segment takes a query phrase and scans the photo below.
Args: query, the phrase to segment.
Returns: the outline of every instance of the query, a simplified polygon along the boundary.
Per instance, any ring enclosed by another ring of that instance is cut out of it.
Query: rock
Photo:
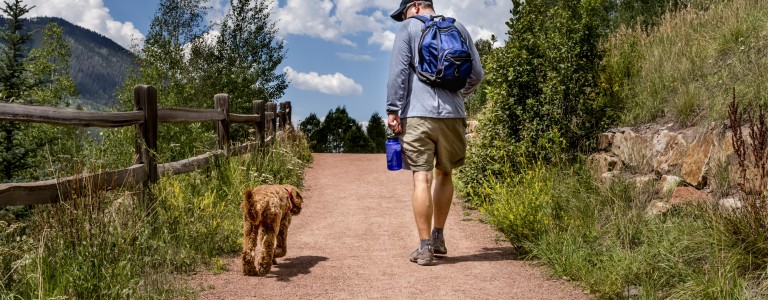
[[[609,153],[596,153],[589,156],[588,161],[588,166],[591,171],[595,177],[600,177],[598,176],[608,172],[621,171],[622,167],[621,161],[615,156]]]
[[[650,217],[660,215],[666,212],[673,207],[672,206],[672,205],[662,200],[653,200],[648,206],[645,211],[646,215]]]
[[[598,142],[598,150],[604,151],[608,151],[611,148],[615,134],[611,132],[605,132],[607,133],[602,133],[599,135]]]
[[[670,204],[675,205],[691,203],[696,204],[705,202],[709,200],[710,198],[708,194],[693,187],[677,187],[672,194],[669,201]]]
[[[712,133],[708,132],[690,146],[684,159],[681,172],[684,179],[695,187],[702,188],[706,183],[706,175],[708,171],[710,156],[714,142],[714,138]]]
[[[635,176],[629,179],[635,186],[636,188],[641,189],[646,189],[653,186],[658,179],[658,177],[654,174],[647,174],[649,175],[645,175]]]
[[[622,161],[624,166],[630,167],[640,173],[648,173],[652,171],[652,166],[649,159],[651,154],[648,150],[652,148],[651,145],[652,136],[648,135],[641,135],[637,134],[630,129],[623,129],[614,134],[613,143],[610,151],[617,156]]]
[[[714,132],[714,143],[707,169],[707,186],[714,190],[726,190],[740,181],[740,175],[737,156],[734,151],[732,139],[733,134],[728,129],[718,129]]]
[[[689,145],[682,134],[675,133],[665,130],[653,136],[651,154],[651,162],[654,170],[662,174],[677,173],[683,164],[683,160],[689,147]]]
[[[625,288],[624,288],[622,293],[624,298],[637,297],[641,295],[642,295],[642,289],[641,287],[632,285]]]
[[[728,197],[730,198],[725,198],[718,201],[718,205],[722,208],[729,210],[739,209],[743,207],[744,205],[742,201],[736,197]]]
[[[710,156],[710,164],[716,163],[727,162],[737,163],[737,159],[736,155],[734,151],[733,143],[732,139],[733,135],[731,131],[726,129],[718,129],[713,132],[714,137],[713,141],[714,141],[711,155]]]
[[[663,175],[660,179],[657,186],[657,190],[660,195],[669,195],[676,188],[680,186],[685,183],[684,179],[680,177],[672,175]]]

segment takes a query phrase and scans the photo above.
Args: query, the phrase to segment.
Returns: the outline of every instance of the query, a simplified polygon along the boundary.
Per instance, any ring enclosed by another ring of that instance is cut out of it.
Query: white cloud
[[[276,25],[281,34],[287,34],[306,35],[351,46],[355,46],[353,42],[343,36],[341,22],[337,14],[331,14],[335,6],[331,0],[288,0],[285,6],[279,8],[275,6],[275,10],[273,14],[276,19]]]
[[[368,43],[374,45],[379,45],[379,49],[382,51],[391,51],[393,46],[395,37],[395,33],[391,31],[384,31],[382,32],[376,32],[372,33],[371,37],[369,38]]]
[[[372,56],[368,55],[364,55],[349,53],[337,53],[338,56],[343,59],[350,61],[371,61],[375,59]]]
[[[130,22],[122,23],[114,20],[110,14],[109,9],[105,7],[102,0],[27,0],[25,4],[30,7],[35,6],[29,13],[27,17],[48,16],[62,18],[70,22],[101,34],[111,39],[124,47],[129,49],[133,42],[143,43],[144,35]]]
[[[363,92],[362,86],[353,80],[338,72],[333,74],[321,75],[316,72],[302,73],[296,71],[290,67],[285,67],[283,70],[287,75],[293,86],[301,90],[316,91],[326,94],[344,96],[360,96]]]
[[[367,44],[378,45],[382,51],[390,51],[394,40],[394,32],[398,24],[388,17],[399,6],[399,1],[383,0],[362,1],[358,0],[286,0],[283,6],[273,5],[273,14],[281,35],[301,35],[314,37],[350,46],[357,46],[349,39],[353,36],[363,34],[370,36]],[[451,0],[442,0],[435,4],[436,13],[454,17],[465,25],[474,39],[490,39],[491,35],[495,35],[500,42],[497,47],[506,39],[507,27],[504,23],[511,18],[512,1],[487,0],[481,1]]]

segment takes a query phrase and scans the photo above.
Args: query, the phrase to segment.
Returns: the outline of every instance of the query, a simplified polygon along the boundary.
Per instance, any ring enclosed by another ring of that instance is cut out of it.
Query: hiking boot
[[[432,236],[433,252],[434,254],[439,255],[446,255],[447,253],[447,249],[445,245],[445,240],[443,235],[442,234],[438,234],[433,232]]]
[[[433,254],[432,247],[428,247],[424,248],[418,248],[411,253],[410,258],[410,262],[415,262],[420,265],[424,266],[429,265],[433,262]]]

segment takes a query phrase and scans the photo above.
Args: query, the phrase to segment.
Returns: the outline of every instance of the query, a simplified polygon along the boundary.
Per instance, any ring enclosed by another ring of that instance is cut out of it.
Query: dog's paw
[[[243,270],[243,275],[248,276],[257,276],[258,274],[258,272],[256,268],[252,264],[250,265],[245,265],[244,263]]]
[[[271,260],[265,260],[267,261],[262,260],[258,265],[257,274],[256,276],[266,276],[266,275],[270,270],[273,264],[274,260],[274,258]]]
[[[275,248],[274,255],[274,257],[278,258],[283,257],[286,255],[286,250],[281,248]]]

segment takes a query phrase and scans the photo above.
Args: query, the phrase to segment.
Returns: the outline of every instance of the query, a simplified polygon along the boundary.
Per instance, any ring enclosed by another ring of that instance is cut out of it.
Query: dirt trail
[[[218,275],[205,271],[193,276],[190,286],[204,289],[201,299],[408,299],[419,298],[442,299],[587,299],[592,298],[573,285],[559,280],[549,280],[544,269],[516,259],[512,249],[507,243],[497,241],[497,235],[489,226],[476,221],[477,214],[467,215],[455,201],[445,229],[446,243],[450,255],[436,261],[435,265],[425,267],[409,262],[408,255],[417,246],[418,240],[412,213],[410,197],[412,190],[411,171],[390,172],[386,170],[384,154],[315,154],[313,163],[307,172],[303,194],[305,200],[302,214],[295,217],[289,231],[287,256],[280,259],[267,277],[243,277],[239,256],[227,258],[230,266],[229,271]]]

